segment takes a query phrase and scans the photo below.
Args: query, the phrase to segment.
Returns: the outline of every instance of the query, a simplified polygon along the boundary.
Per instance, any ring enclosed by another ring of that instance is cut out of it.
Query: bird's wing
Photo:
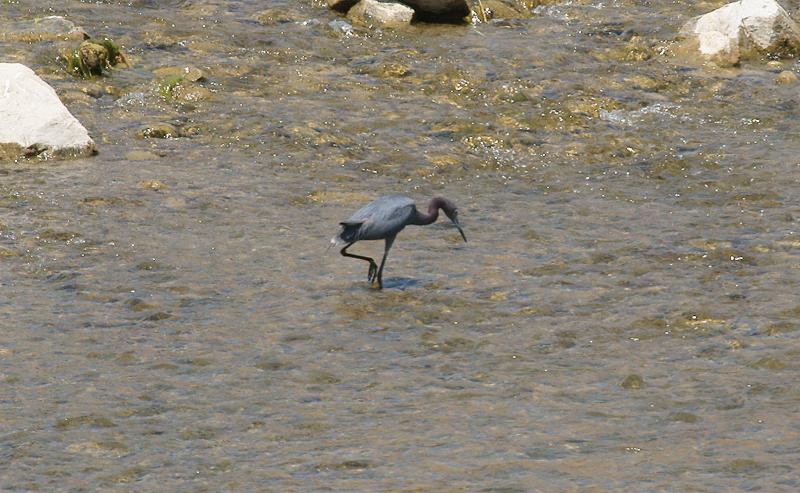
[[[409,198],[397,195],[392,195],[379,198],[358,210],[347,220],[340,223],[343,227],[343,232],[338,236],[345,242],[374,239],[382,239],[395,234],[404,227],[415,210],[414,202]]]
[[[406,197],[395,195],[381,197],[365,205],[352,214],[350,218],[345,222],[359,221],[363,221],[385,213],[391,212],[395,209],[408,204],[413,204],[412,200]]]
[[[374,211],[361,225],[359,229],[359,236],[363,239],[382,239],[396,234],[407,225],[409,219],[415,210],[414,202],[390,208],[381,208]]]

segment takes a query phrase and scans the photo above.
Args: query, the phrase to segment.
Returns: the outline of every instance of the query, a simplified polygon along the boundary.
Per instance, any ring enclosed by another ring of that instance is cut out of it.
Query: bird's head
[[[451,201],[447,199],[442,198],[440,206],[446,215],[456,227],[460,233],[465,242],[467,241],[465,234],[458,220],[458,209],[455,204]]]

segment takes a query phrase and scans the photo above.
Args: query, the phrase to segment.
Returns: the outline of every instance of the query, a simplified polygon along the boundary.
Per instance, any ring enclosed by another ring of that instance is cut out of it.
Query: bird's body
[[[347,243],[363,240],[380,240],[397,234],[406,226],[417,211],[414,201],[407,197],[399,195],[388,195],[380,198],[366,205],[357,211],[347,220],[340,223],[343,227],[342,232],[337,236],[342,242]]]
[[[387,255],[398,233],[408,225],[423,225],[430,224],[438,218],[438,212],[441,208],[455,225],[466,242],[466,238],[457,220],[457,210],[454,203],[444,198],[439,197],[432,199],[429,205],[427,214],[418,211],[413,200],[401,195],[389,195],[381,197],[366,205],[357,211],[348,219],[340,223],[342,230],[331,240],[332,244],[345,244],[341,251],[341,255],[368,261],[370,265],[367,279],[371,282],[377,281],[379,287],[382,287],[382,274]],[[347,249],[357,241],[385,239],[385,249],[380,269],[372,258],[347,253]]]

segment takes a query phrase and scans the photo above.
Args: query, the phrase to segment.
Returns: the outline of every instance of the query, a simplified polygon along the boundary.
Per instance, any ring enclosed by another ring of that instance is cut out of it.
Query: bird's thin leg
[[[368,281],[371,283],[376,274],[377,270],[377,265],[373,259],[369,257],[352,254],[345,251],[356,242],[351,242],[341,249],[340,253],[344,256],[354,258],[360,259],[366,261],[370,264],[368,272]]]
[[[383,256],[382,261],[379,268],[377,272],[377,278],[378,286],[382,289],[382,275],[384,266],[390,249],[395,239],[395,236],[385,238],[385,250]]]

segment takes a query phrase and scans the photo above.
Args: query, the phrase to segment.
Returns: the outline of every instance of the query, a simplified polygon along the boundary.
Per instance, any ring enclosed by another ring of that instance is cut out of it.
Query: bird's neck
[[[438,219],[439,210],[442,206],[441,199],[437,197],[433,199],[429,202],[428,207],[427,213],[424,213],[417,211],[414,220],[413,224],[418,225],[426,225],[430,224],[434,222]]]

